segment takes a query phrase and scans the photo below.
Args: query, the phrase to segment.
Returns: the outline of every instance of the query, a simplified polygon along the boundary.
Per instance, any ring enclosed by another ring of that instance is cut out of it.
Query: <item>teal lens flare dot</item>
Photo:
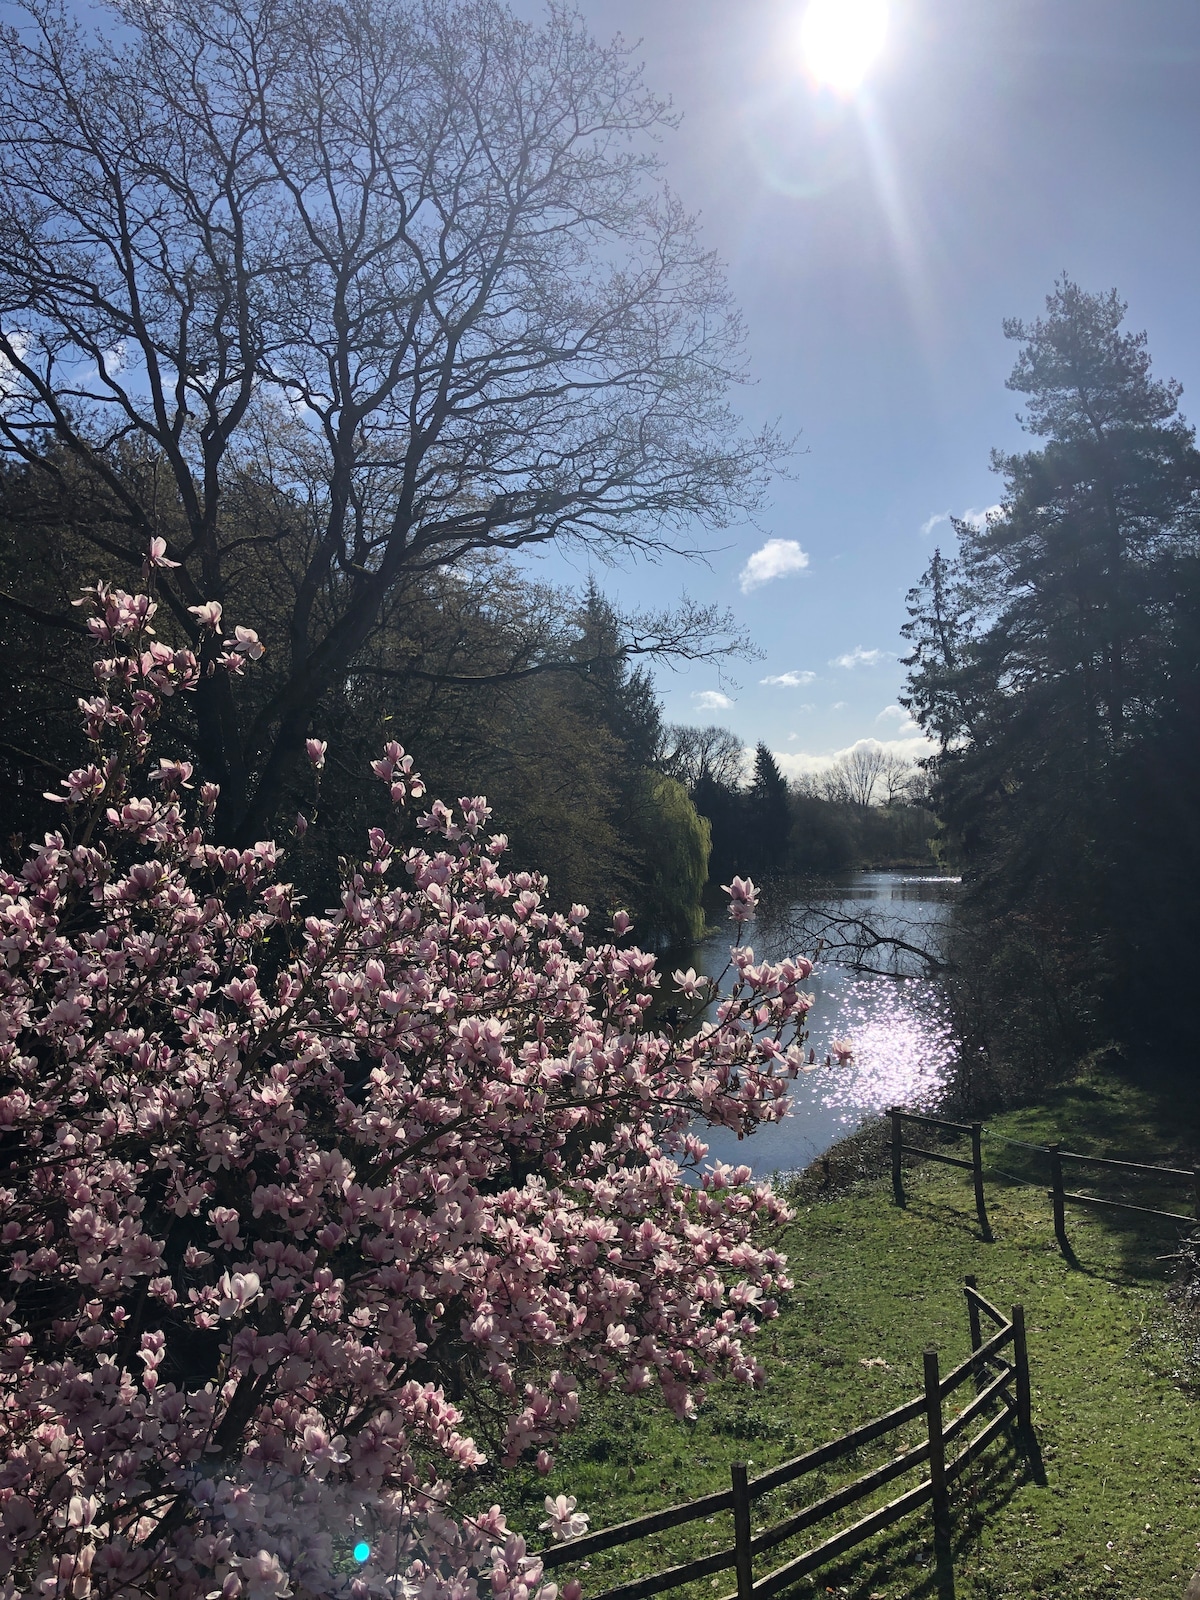
[[[360,1541],[354,1546],[353,1553],[354,1559],[360,1563],[364,1563],[370,1558],[370,1545],[365,1541]]]

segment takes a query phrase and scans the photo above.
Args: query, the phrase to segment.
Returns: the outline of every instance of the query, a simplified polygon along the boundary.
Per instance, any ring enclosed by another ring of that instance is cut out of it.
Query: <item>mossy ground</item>
[[[1034,1108],[990,1120],[988,1163],[1034,1179],[1033,1187],[992,1179],[987,1190],[995,1241],[978,1237],[968,1174],[927,1164],[907,1174],[908,1208],[895,1208],[886,1177],[857,1178],[862,1154],[832,1164],[831,1183],[848,1176],[848,1191],[821,1198],[824,1172],[801,1183],[788,1243],[797,1284],[783,1314],[758,1343],[769,1380],[762,1392],[718,1385],[694,1423],[678,1423],[659,1406],[614,1396],[590,1402],[585,1426],[561,1447],[550,1478],[523,1477],[508,1501],[533,1547],[544,1494],[574,1493],[597,1528],[728,1485],[730,1462],[742,1458],[760,1472],[920,1392],[923,1348],[938,1346],[945,1371],[969,1350],[961,1280],[970,1272],[996,1305],[1025,1305],[1042,1472],[1003,1438],[955,1485],[953,1588],[935,1575],[928,1511],[918,1513],[790,1591],[793,1596],[914,1597],[954,1594],[965,1600],[1178,1600],[1200,1559],[1200,1406],[1185,1381],[1163,1302],[1164,1255],[1174,1249],[1180,1230],[1078,1208],[1067,1216],[1074,1261],[1065,1260],[1055,1243],[1048,1199],[1032,1153],[999,1143],[1000,1134],[1035,1144],[1060,1135],[1071,1149],[1188,1164],[1195,1145],[1195,1101],[1177,1088],[1137,1089],[1113,1075],[1096,1073]],[[587,1594],[731,1542],[726,1514],[595,1557],[581,1576]],[[893,1439],[823,1474],[813,1474],[756,1506],[756,1529],[873,1465],[897,1447]],[[728,1594],[731,1572],[673,1592],[692,1600]],[[760,1559],[759,1574],[805,1546],[798,1542]],[[1189,1210],[1187,1191],[1164,1195],[1173,1209]],[[861,1507],[828,1525],[829,1534],[863,1512]],[[916,1480],[909,1478],[879,1494],[876,1504]]]

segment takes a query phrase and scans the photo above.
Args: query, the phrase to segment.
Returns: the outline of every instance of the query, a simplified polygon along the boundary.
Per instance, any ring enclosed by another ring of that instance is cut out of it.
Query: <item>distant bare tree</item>
[[[664,727],[662,745],[657,763],[663,771],[693,789],[704,775],[727,789],[739,789],[745,778],[746,751],[740,739],[727,729],[714,725],[699,728],[688,725],[671,724]]]
[[[879,787],[882,793],[882,803],[887,807],[910,802],[920,773],[914,761],[905,758],[893,752],[886,752],[879,773]]]
[[[847,805],[852,803],[846,771],[843,763],[839,760],[827,770],[814,776],[810,781],[811,792],[815,797],[836,805]]]
[[[211,659],[214,648],[188,607],[231,598],[232,572],[251,550],[287,548],[266,628],[269,668],[247,700],[223,672],[206,678],[195,698],[195,747],[207,776],[221,780],[224,835],[253,840],[266,825],[322,693],[347,673],[389,601],[468,555],[566,539],[609,554],[683,546],[696,522],[718,527],[754,506],[778,445],[772,434],[741,438],[725,396],[739,373],[741,329],[715,262],[659,179],[651,138],[669,119],[621,45],[598,47],[569,8],[552,7],[540,29],[520,23],[496,0],[123,0],[113,37],[91,37],[61,0],[26,0],[0,38],[0,442],[10,456],[66,485],[75,522],[109,562],[137,573],[151,537],[164,537],[175,567],[158,573],[158,595],[175,626]]]
[[[792,785],[796,792],[840,804],[864,807],[877,803],[890,807],[899,803],[909,803],[913,797],[927,793],[927,781],[915,762],[874,744],[860,744],[844,754],[824,773],[797,781]]]
[[[822,780],[823,797],[832,801],[864,807],[869,806],[882,779],[887,765],[887,755],[878,745],[860,744],[842,755]]]
[[[908,798],[910,804],[932,810],[933,800],[932,795],[933,783],[930,771],[924,763],[918,762],[915,766],[908,788]]]

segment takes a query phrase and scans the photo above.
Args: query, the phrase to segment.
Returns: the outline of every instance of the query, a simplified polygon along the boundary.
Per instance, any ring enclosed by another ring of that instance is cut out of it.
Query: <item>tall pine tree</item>
[[[1008,321],[1005,334],[1022,346],[1008,386],[1027,397],[1023,425],[1042,442],[1036,449],[992,457],[1005,485],[1001,507],[982,524],[957,521],[958,555],[948,560],[938,551],[910,603],[907,706],[937,742],[937,808],[959,843],[979,901],[993,917],[1018,917],[1092,969],[1093,987],[1136,975],[1141,956],[1128,936],[1130,900],[1139,894],[1130,846],[1137,823],[1129,782],[1168,696],[1194,573],[1200,469],[1193,430],[1179,414],[1180,386],[1153,377],[1144,335],[1123,331],[1124,304],[1115,293],[1092,296],[1064,277],[1047,300],[1047,315],[1031,324]]]
[[[787,785],[773,754],[765,743],[759,742],[756,748],[753,779],[746,799],[747,847],[758,873],[787,872],[790,866],[789,838],[791,823],[791,810]]]

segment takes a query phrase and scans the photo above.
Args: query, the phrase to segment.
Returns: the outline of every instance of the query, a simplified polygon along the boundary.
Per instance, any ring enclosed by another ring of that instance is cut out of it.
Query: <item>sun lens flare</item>
[[[799,44],[806,69],[817,83],[843,94],[851,94],[859,88],[868,72],[881,53],[886,40],[888,16],[887,0],[811,0],[800,23]]]

